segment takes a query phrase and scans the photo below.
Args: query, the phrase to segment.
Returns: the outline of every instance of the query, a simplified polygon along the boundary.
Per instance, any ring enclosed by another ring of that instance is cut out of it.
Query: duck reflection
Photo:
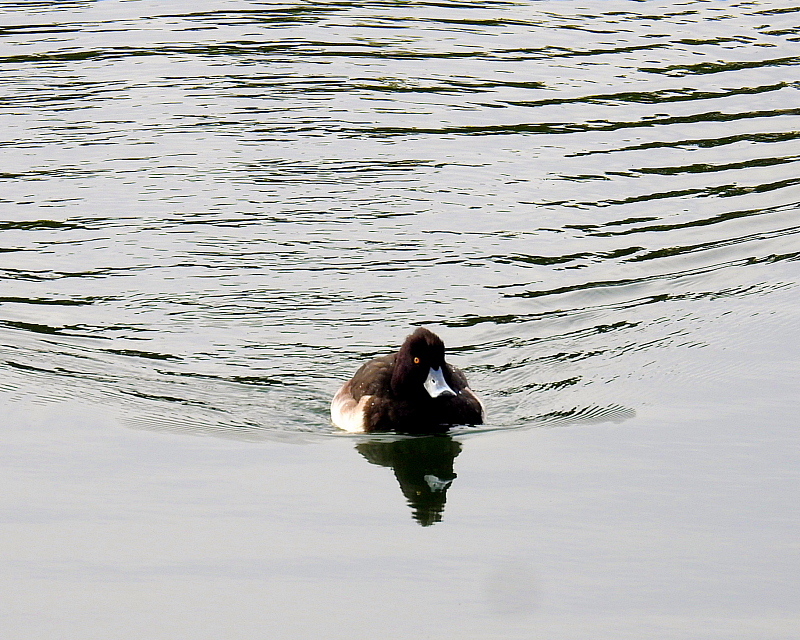
[[[461,444],[447,435],[436,435],[421,437],[412,437],[389,441],[367,441],[359,443],[356,448],[360,454],[373,464],[392,468],[402,491],[412,509],[412,517],[423,526],[428,526],[441,521],[446,499],[447,490],[456,476],[453,469],[455,459],[461,451]]]

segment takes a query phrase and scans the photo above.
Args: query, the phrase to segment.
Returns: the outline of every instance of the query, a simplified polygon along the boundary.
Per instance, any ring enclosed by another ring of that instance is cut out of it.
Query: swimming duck
[[[445,362],[445,347],[441,339],[428,329],[420,327],[408,336],[398,352],[373,359],[360,367],[352,378],[341,387],[334,397],[331,406],[331,417],[335,426],[350,432],[398,431],[405,433],[421,433],[440,432],[455,424],[483,424],[484,406],[470,388],[463,373]]]

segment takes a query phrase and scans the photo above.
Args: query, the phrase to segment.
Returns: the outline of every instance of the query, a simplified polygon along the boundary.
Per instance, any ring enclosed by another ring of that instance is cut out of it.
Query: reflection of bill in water
[[[441,521],[446,499],[446,492],[457,475],[453,472],[454,460],[461,451],[461,444],[445,434],[425,437],[406,437],[391,441],[367,441],[359,443],[356,448],[370,463],[392,468],[402,491],[412,509],[412,517],[423,526],[428,526]]]

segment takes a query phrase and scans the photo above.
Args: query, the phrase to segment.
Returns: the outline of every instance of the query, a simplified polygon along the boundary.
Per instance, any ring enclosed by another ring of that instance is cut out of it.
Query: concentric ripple
[[[413,325],[425,323],[439,332],[490,408],[490,429],[623,419],[698,381],[739,377],[770,368],[767,360],[729,366],[715,349],[757,341],[759,331],[790,331],[798,321],[800,77],[800,9],[786,2],[393,2],[214,3],[214,11],[182,0],[170,2],[0,2],[0,130],[4,152],[0,160],[0,391],[8,397],[45,402],[81,396],[115,409],[138,426],[249,437],[329,433],[328,398],[364,359],[396,347]]]

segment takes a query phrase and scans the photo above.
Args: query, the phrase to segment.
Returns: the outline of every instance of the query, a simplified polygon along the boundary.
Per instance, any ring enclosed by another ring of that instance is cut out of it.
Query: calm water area
[[[328,638],[788,640],[800,637],[800,10],[794,1],[561,1],[128,0],[0,2],[0,605],[0,638],[15,640]],[[423,438],[342,434],[329,423],[329,399],[365,359],[393,350],[419,324],[436,331],[487,406],[487,424]]]

